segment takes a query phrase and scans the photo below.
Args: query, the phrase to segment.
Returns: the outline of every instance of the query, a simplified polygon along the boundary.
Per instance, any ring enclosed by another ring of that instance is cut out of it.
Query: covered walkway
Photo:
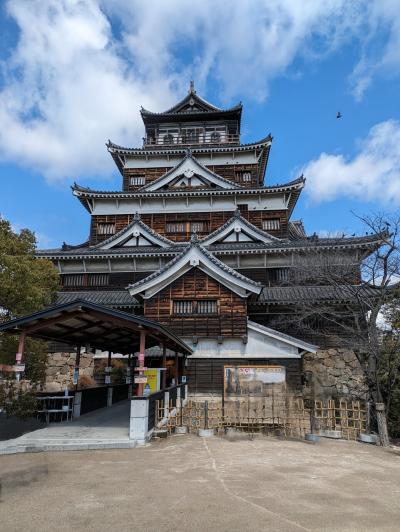
[[[134,447],[135,443],[129,439],[130,407],[130,401],[126,400],[108,408],[103,408],[89,413],[69,422],[64,422],[50,425],[44,428],[23,435],[17,438],[0,442],[0,454],[11,454],[21,452],[59,451],[70,450],[100,449],[111,448],[127,448]]]

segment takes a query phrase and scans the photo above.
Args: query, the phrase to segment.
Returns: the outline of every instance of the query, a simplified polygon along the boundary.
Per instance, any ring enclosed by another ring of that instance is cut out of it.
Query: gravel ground
[[[0,506],[0,528],[2,532],[17,531],[155,531],[291,531],[398,531],[400,527],[400,455],[375,447],[349,442],[324,440],[318,445],[261,437],[250,440],[243,435],[231,439],[219,437],[204,439],[194,436],[173,436],[165,440],[159,440],[143,448],[120,450],[76,451],[0,456],[1,501]]]

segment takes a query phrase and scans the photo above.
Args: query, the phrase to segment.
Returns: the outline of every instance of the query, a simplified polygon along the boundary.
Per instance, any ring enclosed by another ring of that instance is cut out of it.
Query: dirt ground
[[[400,456],[376,447],[348,442],[325,440],[318,445],[266,438],[249,439],[243,436],[228,439],[219,437],[204,439],[194,436],[173,436],[165,440],[159,440],[144,448],[117,450],[41,453],[0,456],[1,499],[0,508],[0,528],[2,532],[21,531],[158,531],[308,531],[398,531],[400,527]]]

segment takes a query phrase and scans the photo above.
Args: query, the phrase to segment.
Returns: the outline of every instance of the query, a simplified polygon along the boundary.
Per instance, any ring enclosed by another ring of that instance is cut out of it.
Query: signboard
[[[242,396],[262,397],[268,393],[267,391],[271,385],[278,384],[284,384],[286,380],[286,372],[285,367],[281,366],[224,366],[224,396],[227,398],[236,398]]]
[[[147,382],[150,387],[150,388],[151,394],[160,390],[160,370],[157,368],[153,368],[151,369],[146,369],[144,373],[147,378]]]
[[[105,384],[111,384],[111,376],[109,375],[105,375]]]
[[[146,384],[147,382],[147,377],[143,376],[135,376],[134,380],[135,384]]]
[[[131,384],[132,380],[130,376],[127,376],[125,379],[126,384]]]
[[[74,369],[73,376],[73,384],[76,385],[78,384],[79,374],[79,369]]]
[[[13,366],[13,371],[16,372],[24,372],[25,370],[25,364],[17,364]]]

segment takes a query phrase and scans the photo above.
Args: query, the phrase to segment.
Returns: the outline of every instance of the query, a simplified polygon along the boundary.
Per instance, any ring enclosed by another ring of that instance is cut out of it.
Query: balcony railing
[[[217,132],[211,133],[207,132],[207,133],[179,134],[162,134],[157,137],[147,137],[143,138],[143,143],[144,147],[157,146],[164,147],[177,146],[186,146],[201,145],[205,144],[210,145],[233,144],[240,144],[240,134],[230,134]]]

